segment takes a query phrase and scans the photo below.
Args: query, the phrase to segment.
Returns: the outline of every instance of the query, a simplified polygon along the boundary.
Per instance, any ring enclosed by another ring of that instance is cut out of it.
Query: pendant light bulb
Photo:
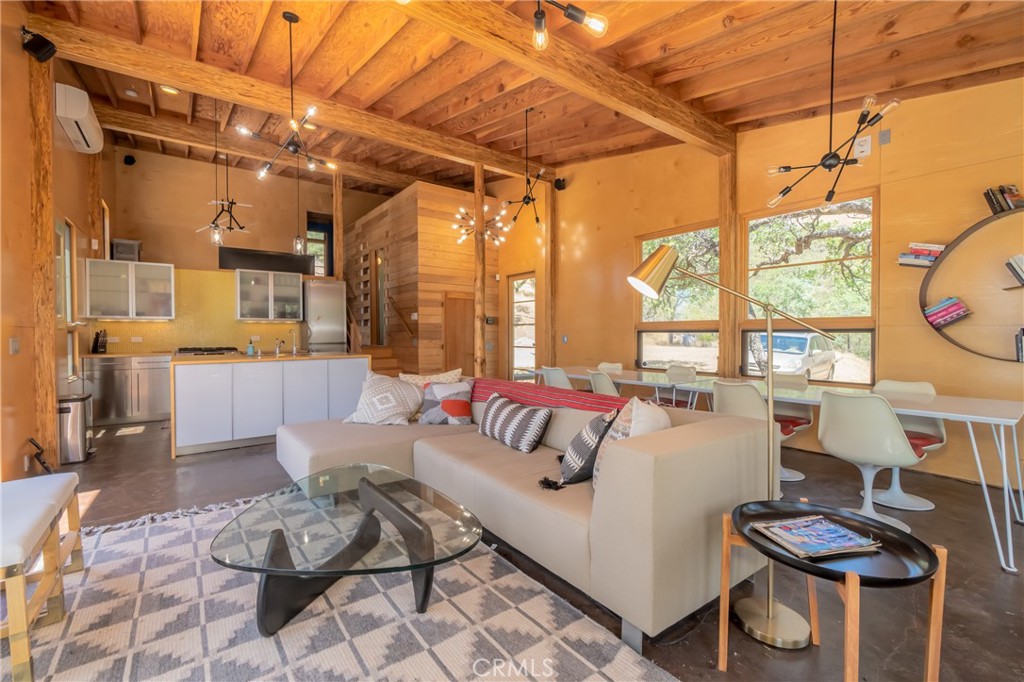
[[[223,230],[220,226],[216,225],[212,225],[209,230],[210,242],[213,245],[218,246],[223,243]]]
[[[543,10],[539,9],[534,14],[534,25],[533,44],[536,50],[541,51],[545,50],[548,46],[549,40],[546,24],[546,16]]]
[[[583,20],[582,25],[585,30],[595,37],[600,38],[606,34],[609,26],[607,18],[599,14],[588,12]]]
[[[318,111],[316,105],[311,105],[307,108],[306,115],[306,119],[311,118],[315,116]]]
[[[316,169],[316,164],[315,162],[311,160],[307,160],[307,169],[310,171],[315,171]]]
[[[781,194],[773,196],[767,203],[767,206],[771,208],[777,207],[783,198]]]
[[[253,133],[250,129],[243,125],[236,126],[236,131],[241,135],[245,137],[252,137]]]
[[[298,121],[294,120],[296,119],[291,119],[289,122],[289,127],[294,131],[298,131],[299,127]]]
[[[862,105],[862,110],[868,111],[874,107],[877,102],[877,98],[874,94],[870,94],[864,97]]]
[[[333,171],[338,169],[338,167],[336,163],[331,161],[327,161],[325,165],[329,169]]]
[[[781,174],[791,172],[791,166],[772,166],[767,169],[767,174],[770,178]]]
[[[901,104],[901,100],[897,98],[893,98],[883,107],[879,113],[881,117],[886,115],[895,109]]]
[[[305,255],[306,250],[305,245],[305,241],[303,237],[299,235],[296,235],[293,240],[293,253],[297,255]]]

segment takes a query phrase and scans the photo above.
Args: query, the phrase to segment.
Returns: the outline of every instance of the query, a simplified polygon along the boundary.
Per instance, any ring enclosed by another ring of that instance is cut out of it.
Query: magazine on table
[[[854,531],[827,519],[820,514],[795,518],[752,523],[754,528],[799,558],[808,559],[817,559],[834,557],[839,555],[869,553],[878,551],[881,543],[873,538],[864,536]]]

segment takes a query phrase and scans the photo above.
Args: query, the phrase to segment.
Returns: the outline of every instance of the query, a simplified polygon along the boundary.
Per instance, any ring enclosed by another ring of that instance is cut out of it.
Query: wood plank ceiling
[[[290,9],[302,17],[294,29],[296,108],[302,112],[306,94],[519,158],[525,154],[524,108],[530,107],[529,152],[532,161],[548,167],[680,143],[679,139],[610,107],[609,98],[555,84],[552,72],[501,59],[499,53],[458,39],[391,2],[356,0],[329,2],[120,0],[95,2],[26,2],[33,13],[137,44],[156,54],[163,53],[286,88],[288,83],[288,31],[280,13]],[[832,2],[579,0],[582,7],[608,16],[611,28],[603,38],[592,37],[548,5],[546,9],[551,37],[633,79],[647,92],[736,131],[827,114]],[[838,110],[856,109],[865,93],[906,98],[1024,76],[1024,2],[868,1],[841,0],[839,7],[836,90]],[[81,63],[66,62],[67,76],[90,92],[99,110],[119,109],[126,113],[113,135],[116,143],[210,162],[215,121],[219,121],[222,145],[241,147],[227,154],[232,165],[253,169],[260,165],[259,154],[243,148],[233,126],[244,125],[275,141],[287,135],[287,118],[255,107],[234,104],[227,89],[217,100],[183,90],[173,95],[161,89],[163,83]],[[472,166],[322,125],[302,133],[316,155],[345,162],[348,169],[366,168],[366,173],[346,173],[346,187],[391,195],[412,178],[470,188]],[[506,0],[494,4],[521,25],[523,45],[529,45],[535,2]],[[274,172],[330,183],[329,175],[279,163]],[[146,126],[147,117],[162,125]]]

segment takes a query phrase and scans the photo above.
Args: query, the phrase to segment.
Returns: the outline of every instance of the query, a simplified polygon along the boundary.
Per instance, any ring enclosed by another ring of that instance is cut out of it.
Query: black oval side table
[[[892,588],[908,586],[931,580],[924,680],[938,680],[946,572],[947,550],[941,546],[930,547],[910,534],[884,523],[847,510],[804,502],[780,501],[759,501],[742,504],[723,517],[718,670],[726,671],[728,655],[729,598],[731,550],[734,545],[750,547],[772,560],[806,574],[812,644],[820,644],[815,577],[833,581],[845,605],[844,682],[858,681],[859,655],[860,587]],[[784,520],[809,515],[820,515],[863,535],[868,535],[882,542],[879,551],[871,554],[849,555],[814,561],[799,558],[773,542],[752,526],[756,522]]]

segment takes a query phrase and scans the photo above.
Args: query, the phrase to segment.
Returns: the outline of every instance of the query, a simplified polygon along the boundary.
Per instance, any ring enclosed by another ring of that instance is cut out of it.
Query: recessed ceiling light
[[[136,98],[139,96],[138,91],[132,88],[127,88],[123,90],[123,94],[129,97]]]
[[[159,89],[166,94],[171,95],[178,95],[180,92],[180,90],[172,86],[161,84],[163,85],[159,85]]]

